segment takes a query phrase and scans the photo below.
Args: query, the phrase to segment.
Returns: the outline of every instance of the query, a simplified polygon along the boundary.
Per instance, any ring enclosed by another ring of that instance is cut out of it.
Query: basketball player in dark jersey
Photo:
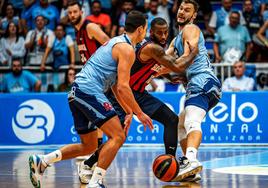
[[[178,127],[178,115],[171,110],[168,106],[158,99],[154,97],[145,90],[145,87],[150,83],[153,78],[157,77],[158,73],[161,69],[162,66],[167,67],[173,71],[179,73],[183,73],[184,70],[191,65],[192,61],[197,53],[199,49],[193,49],[190,45],[189,47],[191,52],[189,56],[185,58],[180,58],[176,60],[174,57],[165,54],[164,47],[165,47],[168,35],[168,24],[163,18],[155,18],[151,23],[150,38],[144,39],[141,43],[136,46],[136,59],[131,69],[130,86],[134,95],[135,99],[143,111],[151,118],[163,124],[164,128],[164,135],[165,153],[175,156],[176,153],[178,136],[177,133]],[[120,118],[121,122],[124,122],[125,113],[115,98],[112,92],[110,92],[106,95],[116,111]],[[97,162],[98,156],[98,150],[89,159],[84,161],[90,169]],[[90,176],[83,175],[85,176],[80,176],[80,180],[87,180],[82,182],[86,183],[88,180]]]
[[[86,19],[82,19],[82,15],[83,13],[81,9],[81,5],[76,1],[72,1],[68,3],[68,17],[71,23],[75,28],[76,34],[76,40],[81,58],[81,62],[84,64],[91,56],[97,49],[100,46],[104,43],[109,40],[109,38],[102,30],[98,25]]]

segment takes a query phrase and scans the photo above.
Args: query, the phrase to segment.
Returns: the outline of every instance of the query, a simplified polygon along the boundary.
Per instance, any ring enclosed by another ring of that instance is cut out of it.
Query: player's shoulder
[[[188,24],[184,27],[184,31],[190,31],[188,30],[195,31],[200,31],[200,29],[197,25],[193,24]]]

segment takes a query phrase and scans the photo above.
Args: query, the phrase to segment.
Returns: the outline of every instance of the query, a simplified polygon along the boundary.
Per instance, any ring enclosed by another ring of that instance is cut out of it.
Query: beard
[[[12,70],[13,75],[16,77],[20,76],[22,74],[22,70]]]
[[[166,41],[163,45],[154,35],[150,35],[152,36],[150,37],[152,41],[164,48],[166,47]]]
[[[183,22],[177,22],[179,26],[183,26],[189,23],[190,23],[191,19],[190,17],[189,19],[187,19]]]
[[[72,21],[71,22],[72,25],[74,26],[80,23],[80,22],[82,18],[81,14],[78,18]]]

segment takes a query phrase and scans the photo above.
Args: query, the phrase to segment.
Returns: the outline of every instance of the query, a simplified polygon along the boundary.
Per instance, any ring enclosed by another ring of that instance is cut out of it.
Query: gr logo
[[[55,121],[54,113],[50,106],[48,104],[41,100],[33,99],[35,100],[29,100],[24,102],[18,107],[16,115],[12,119],[12,127],[15,134],[20,140],[26,143],[33,144],[39,143],[45,140],[52,132],[54,127]]]

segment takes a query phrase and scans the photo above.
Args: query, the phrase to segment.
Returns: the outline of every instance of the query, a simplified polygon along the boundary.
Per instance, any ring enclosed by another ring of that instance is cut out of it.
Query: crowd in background
[[[75,38],[75,31],[71,24],[68,22],[67,7],[68,0],[26,0],[22,1],[12,0],[0,0],[0,66],[8,66],[12,70],[10,74],[5,73],[1,86],[1,92],[19,92],[36,91],[40,90],[40,80],[33,75],[28,71],[23,71],[23,66],[27,66],[40,67],[40,71],[46,71],[47,67],[51,67],[55,71],[59,70],[61,66],[66,65],[70,67],[66,72],[65,82],[55,90],[62,91],[67,91],[73,79],[70,76],[75,74],[75,67],[82,64],[79,56]],[[268,62],[268,0],[246,0],[242,1],[222,0],[217,1],[197,0],[200,6],[197,23],[202,30],[208,43],[213,43],[210,47],[210,57],[213,63],[228,63],[233,64],[235,70],[236,62]],[[169,43],[178,32],[176,24],[176,14],[181,0],[80,0],[84,14],[84,18],[96,23],[111,37],[119,35],[123,33],[126,16],[132,10],[138,10],[144,12],[148,17],[148,29],[147,36],[149,36],[150,22],[157,17],[162,17],[169,23]],[[18,66],[21,66],[20,72],[27,72],[24,74],[20,74],[16,73]],[[18,75],[24,76],[18,79]],[[244,79],[243,76],[238,79]],[[231,88],[227,86],[223,88]]]

